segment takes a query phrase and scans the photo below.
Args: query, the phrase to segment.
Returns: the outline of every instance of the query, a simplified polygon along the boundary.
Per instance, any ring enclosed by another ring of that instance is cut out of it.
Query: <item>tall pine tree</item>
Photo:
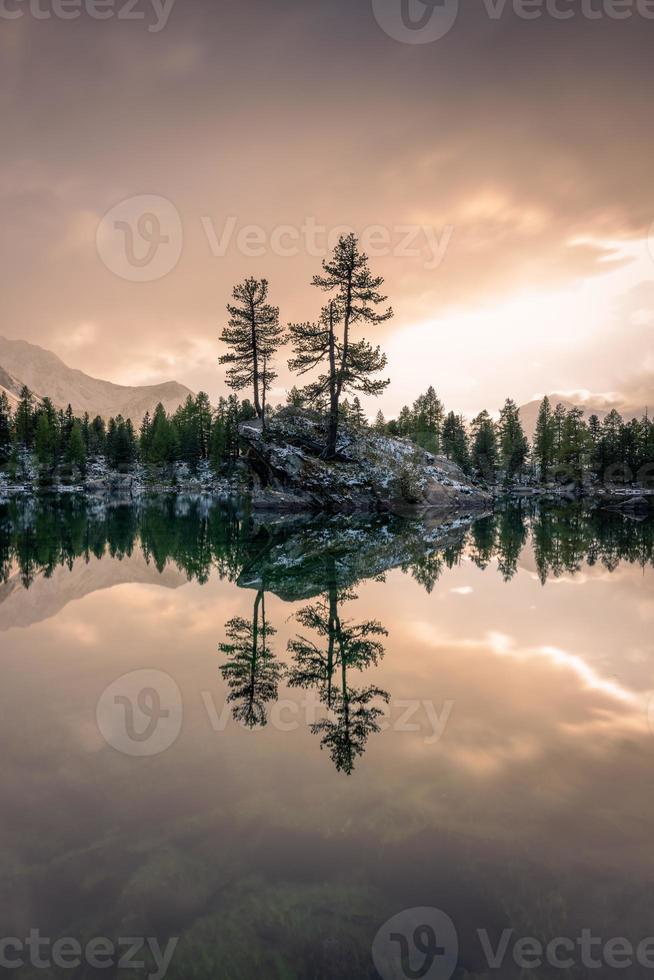
[[[372,277],[366,255],[360,251],[356,236],[352,234],[340,239],[330,260],[323,262],[323,273],[313,278],[312,284],[331,296],[317,323],[292,324],[289,331],[294,345],[294,358],[289,361],[290,368],[304,374],[324,365],[323,373],[305,389],[312,400],[327,397],[329,406],[327,441],[324,457],[331,460],[336,454],[339,420],[339,405],[345,392],[379,396],[391,381],[373,377],[385,369],[387,361],[379,347],[374,347],[365,339],[355,341],[351,332],[359,325],[378,325],[392,317],[392,309],[379,313],[376,308],[387,300],[379,291],[383,283],[382,277]]]
[[[227,384],[236,391],[251,388],[253,392],[254,404],[257,416],[264,421],[266,395],[277,375],[271,366],[273,356],[284,341],[284,331],[279,322],[279,308],[267,303],[269,286],[268,281],[249,278],[233,289],[234,303],[227,306],[230,317],[228,325],[221,334],[221,341],[231,348],[230,352],[220,357],[220,363],[229,365],[227,373]]]

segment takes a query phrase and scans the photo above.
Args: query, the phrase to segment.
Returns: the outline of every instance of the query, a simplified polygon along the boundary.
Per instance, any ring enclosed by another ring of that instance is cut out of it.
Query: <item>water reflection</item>
[[[168,980],[293,976],[299,980],[375,978],[369,950],[380,925],[403,908],[434,906],[447,911],[459,929],[461,966],[455,980],[489,975],[476,932],[488,928],[494,948],[507,928],[517,936],[578,936],[584,927],[606,938],[627,934],[636,944],[650,933],[652,766],[654,747],[646,716],[652,673],[652,522],[580,508],[509,506],[468,526],[347,519],[260,522],[195,503],[168,501],[102,512],[66,500],[46,513],[16,505],[0,514],[0,629],[27,625],[2,635],[0,875],[4,935],[26,936],[34,925],[50,936],[146,935],[182,938]],[[146,667],[165,671],[180,685],[185,725],[175,746],[151,759],[129,759],[106,745],[94,722],[98,697],[120,674]],[[276,721],[307,693],[328,724],[313,730],[301,710],[292,733]],[[395,727],[409,700],[423,704],[413,733]],[[201,695],[208,690],[227,725],[214,728]],[[440,738],[427,704],[448,722]],[[384,709],[391,724],[365,713]],[[519,976],[509,963],[497,976]]]
[[[299,625],[314,634],[316,640],[301,634],[289,641],[288,650],[293,655],[288,677],[290,686],[315,690],[328,710],[328,715],[311,725],[312,733],[320,735],[321,747],[327,748],[337,770],[351,775],[357,756],[363,756],[369,736],[380,731],[379,720],[383,713],[378,702],[389,703],[390,693],[374,685],[355,687],[351,684],[352,673],[376,666],[384,655],[384,648],[379,638],[387,636],[388,632],[378,620],[357,622],[342,617],[342,604],[355,602],[358,597],[353,590],[338,589],[333,570],[328,591],[315,603],[302,608],[295,616]]]
[[[23,588],[29,589],[38,577],[50,578],[58,567],[72,570],[76,562],[108,557],[122,561],[138,552],[160,574],[172,565],[190,580],[206,583],[213,573],[242,587],[270,591],[286,601],[319,596],[332,575],[338,588],[347,588],[359,581],[375,578],[398,566],[410,573],[430,593],[444,570],[459,564],[466,552],[477,566],[484,569],[496,562],[498,571],[508,582],[516,573],[521,554],[530,535],[540,580],[577,572],[584,562],[614,570],[622,560],[645,566],[654,564],[654,521],[649,517],[639,519],[579,503],[562,505],[509,504],[479,519],[435,523],[391,517],[327,517],[258,520],[202,501],[187,501],[171,498],[129,507],[98,508],[73,498],[42,504],[14,502],[0,507],[0,581],[6,583],[18,573]]]
[[[283,667],[277,660],[270,644],[270,639],[278,631],[267,621],[265,607],[265,593],[262,588],[255,595],[251,621],[237,616],[226,622],[225,631],[229,642],[220,643],[220,649],[227,659],[220,669],[229,690],[227,702],[232,705],[233,718],[251,729],[265,726],[267,722],[266,705],[278,699],[278,684],[283,674]]]
[[[292,688],[313,691],[325,713],[308,725],[341,773],[351,774],[371,735],[379,732],[383,708],[392,695],[374,682],[374,671],[383,657],[387,629],[379,619],[355,620],[342,610],[357,603],[356,585],[399,566],[431,594],[444,571],[469,560],[481,570],[495,567],[506,583],[515,576],[529,540],[539,581],[577,573],[584,564],[601,564],[611,572],[624,560],[644,566],[654,563],[654,521],[634,519],[581,504],[560,506],[512,503],[470,523],[462,519],[437,524],[392,518],[271,519],[263,522],[207,503],[170,498],[150,501],[137,507],[95,508],[74,498],[42,506],[14,503],[0,511],[0,629],[27,624],[59,611],[66,602],[66,577],[70,580],[72,597],[101,588],[123,581],[150,581],[175,586],[174,574],[204,584],[214,574],[253,592],[251,617],[231,616],[222,628],[220,673],[226,685],[233,718],[249,729],[264,727],[283,680]],[[290,602],[315,599],[295,613],[296,635],[288,641],[285,661],[273,650],[277,630],[266,616],[266,593]],[[22,620],[17,580],[23,593],[39,587],[44,598]],[[57,571],[56,603],[47,602],[46,587]],[[93,558],[97,559],[93,576],[88,569]],[[355,679],[370,671],[363,685]]]

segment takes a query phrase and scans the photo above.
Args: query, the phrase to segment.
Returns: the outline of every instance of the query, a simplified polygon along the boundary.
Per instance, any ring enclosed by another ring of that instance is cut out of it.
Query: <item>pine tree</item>
[[[271,367],[272,358],[284,341],[284,331],[279,322],[279,308],[267,303],[269,285],[267,280],[249,278],[233,289],[234,304],[228,304],[229,322],[221,335],[221,341],[233,349],[229,353],[220,357],[220,363],[230,365],[227,374],[227,384],[236,391],[251,387],[253,392],[255,409],[258,417],[263,420],[266,395],[277,375]]]
[[[492,482],[495,478],[498,459],[498,450],[495,426],[487,411],[483,410],[473,421],[472,426],[473,435],[472,458],[472,464],[485,480]]]
[[[567,413],[563,427],[559,456],[559,464],[570,478],[576,483],[582,482],[587,463],[589,442],[587,428],[583,418],[584,410],[578,407],[574,407]]]
[[[415,420],[411,409],[407,406],[403,406],[397,418],[397,433],[402,437],[409,438],[414,431]]]
[[[146,463],[150,461],[150,456],[152,437],[152,420],[149,411],[147,411],[142,421],[139,436],[139,442],[141,458]]]
[[[345,392],[379,396],[391,381],[373,377],[385,369],[387,361],[379,347],[373,348],[367,340],[353,341],[352,330],[359,325],[378,325],[393,317],[391,308],[380,314],[375,309],[387,299],[379,291],[384,278],[372,276],[368,264],[368,257],[360,251],[356,236],[351,234],[340,239],[330,260],[324,261],[322,274],[314,276],[312,284],[332,297],[323,310],[317,323],[292,324],[289,329],[294,348],[294,357],[289,363],[290,369],[304,374],[324,364],[327,369],[305,389],[310,399],[315,400],[327,397],[329,402],[328,430],[325,457],[331,460],[336,454],[339,420],[339,405]]]
[[[296,386],[293,386],[287,394],[286,404],[291,407],[298,409],[302,409],[306,407],[307,399],[304,392]]]
[[[197,429],[199,448],[199,457],[201,461],[205,461],[209,459],[211,444],[212,410],[209,397],[206,393],[201,391],[196,397],[195,406],[195,411],[197,423]]]
[[[16,412],[14,424],[17,444],[24,449],[31,449],[33,443],[35,427],[34,408],[34,397],[27,386],[23,386]]]
[[[360,430],[366,428],[368,424],[368,420],[358,397],[354,397],[350,412],[350,423],[356,430]]]
[[[93,457],[104,456],[107,450],[107,429],[104,419],[100,416],[96,416],[92,422],[90,427],[89,450],[89,455]]]
[[[251,621],[238,616],[227,622],[225,629],[229,642],[223,642],[218,647],[227,658],[220,670],[230,692],[226,700],[233,705],[232,712],[235,719],[250,728],[267,725],[267,703],[277,700],[279,683],[285,671],[277,659],[269,641],[277,632],[267,619],[265,608],[265,594],[262,589],[256,594]]]
[[[467,473],[470,468],[470,457],[466,427],[462,416],[456,416],[454,412],[450,412],[443,423],[442,434],[442,447],[447,457],[455,462]]]
[[[86,472],[87,455],[84,440],[83,424],[78,420],[74,420],[71,428],[67,446],[66,461],[70,468],[73,475],[77,469],[83,477]]]
[[[507,399],[501,411],[498,427],[500,448],[501,462],[507,481],[521,474],[527,460],[529,449],[529,445],[523,430],[517,405],[513,400]]]
[[[566,409],[562,403],[557,403],[553,413],[552,424],[552,428],[554,443],[554,461],[555,465],[560,463],[561,459],[563,436],[563,431],[566,419]]]
[[[545,396],[540,406],[534,438],[534,455],[539,467],[541,481],[545,481],[555,462],[555,425],[549,397]]]
[[[173,422],[169,419],[163,405],[159,403],[156,407],[152,422],[150,450],[146,462],[158,467],[170,467],[177,461],[179,452],[179,439],[177,429]]]
[[[383,413],[380,409],[375,417],[375,421],[373,425],[373,429],[376,433],[381,434],[386,434],[386,421]]]
[[[425,394],[420,396],[415,402],[413,407],[414,431],[413,437],[417,444],[433,453],[439,453],[444,412],[443,404],[438,397],[434,388],[430,386]]]
[[[37,463],[41,471],[42,477],[52,479],[57,463],[57,445],[58,441],[56,428],[48,412],[42,410],[38,415],[34,439],[34,451]]]
[[[9,401],[4,391],[0,393],[0,468],[5,468],[11,459],[12,451],[12,424],[13,422],[11,409]]]

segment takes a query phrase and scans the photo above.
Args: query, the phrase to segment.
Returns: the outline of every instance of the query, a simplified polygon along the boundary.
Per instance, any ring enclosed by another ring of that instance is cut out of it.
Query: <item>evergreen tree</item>
[[[354,397],[350,411],[350,423],[355,429],[360,430],[366,428],[368,425],[368,420],[358,397]]]
[[[86,456],[88,458],[90,447],[91,426],[89,413],[85,411],[82,421],[82,431],[84,442]]]
[[[41,411],[38,415],[34,439],[34,452],[42,477],[49,479],[53,476],[57,461],[58,441],[57,432],[47,412]]]
[[[299,409],[306,408],[307,400],[305,393],[296,386],[293,386],[288,393],[286,403],[288,406]]]
[[[529,445],[523,430],[517,405],[513,400],[507,399],[500,413],[499,425],[498,425],[501,462],[507,481],[520,476],[524,468],[529,452]]]
[[[483,410],[473,421],[472,426],[473,437],[472,454],[472,464],[485,480],[492,482],[495,478],[498,459],[498,451],[496,431],[495,426],[487,411]]]
[[[13,421],[10,403],[4,391],[0,395],[0,468],[6,467],[10,460],[12,453],[12,427]]]
[[[114,469],[122,473],[126,473],[130,471],[137,457],[137,444],[133,426],[130,420],[124,420],[121,415],[117,417],[110,419],[107,433],[106,448],[107,463]]]
[[[340,239],[330,260],[323,262],[323,273],[313,278],[312,284],[332,297],[323,310],[317,323],[292,324],[289,329],[294,348],[294,358],[289,361],[289,367],[302,375],[325,364],[325,371],[306,388],[307,394],[312,401],[327,397],[329,404],[328,429],[325,457],[331,460],[336,454],[340,401],[345,392],[379,396],[391,381],[373,377],[385,369],[387,361],[379,347],[373,348],[367,340],[353,341],[352,330],[359,325],[378,325],[392,317],[392,309],[379,314],[375,308],[387,300],[379,291],[384,279],[372,276],[366,255],[360,251],[356,236],[352,234]]]
[[[418,397],[413,406],[413,437],[415,442],[422,447],[433,453],[439,453],[441,446],[441,431],[443,423],[444,413],[443,405],[438,397],[434,388],[430,386],[425,394]]]
[[[455,462],[467,473],[470,468],[470,454],[465,423],[461,416],[456,416],[454,412],[450,412],[443,423],[442,436],[442,447],[447,457]]]
[[[233,705],[232,713],[235,719],[250,728],[267,725],[267,704],[278,698],[278,686],[284,671],[269,643],[270,638],[276,634],[276,630],[267,619],[265,609],[265,594],[263,589],[256,594],[251,621],[238,616],[226,623],[226,632],[229,642],[221,643],[219,648],[228,658],[220,670],[230,692],[226,700]]]
[[[156,407],[152,422],[151,433],[151,441],[146,462],[157,467],[170,467],[178,460],[179,448],[179,439],[177,429],[173,422],[169,419],[163,405],[159,403]]]
[[[22,387],[19,403],[16,410],[14,425],[17,445],[24,449],[32,449],[35,429],[34,406],[34,397],[27,386]]]
[[[555,462],[556,443],[555,434],[555,423],[549,398],[545,396],[541,404],[538,415],[534,439],[534,457],[539,467],[540,479],[544,482]]]
[[[66,461],[70,468],[72,475],[78,470],[82,477],[86,474],[87,457],[84,436],[83,424],[78,420],[74,420],[71,428],[66,451]]]
[[[566,409],[562,403],[557,403],[553,413],[552,424],[552,428],[554,443],[554,461],[555,465],[561,462],[563,435],[563,431],[566,419]]]
[[[277,376],[271,367],[272,358],[284,340],[284,332],[279,322],[279,308],[267,303],[269,285],[267,280],[249,278],[233,289],[234,303],[227,306],[230,317],[228,325],[221,334],[221,341],[232,348],[230,352],[220,357],[220,363],[230,365],[227,374],[227,384],[236,391],[251,388],[253,392],[255,410],[259,419],[264,419],[265,396]]]
[[[407,406],[403,406],[398,416],[397,423],[397,432],[400,437],[410,438],[414,430],[414,417],[411,409]]]
[[[380,409],[375,417],[375,421],[373,425],[373,431],[379,434],[386,434],[386,421],[383,413]]]
[[[578,407],[573,407],[567,414],[564,422],[559,453],[559,465],[570,478],[576,483],[582,483],[588,456],[588,437],[587,428],[583,419],[584,410]]]
[[[105,455],[107,448],[107,430],[105,422],[101,416],[96,416],[91,423],[89,441],[89,456],[98,458],[97,457]]]
[[[139,443],[141,458],[146,463],[150,462],[150,457],[152,438],[152,420],[149,411],[147,411],[142,421],[139,436]]]
[[[209,397],[206,393],[201,391],[196,397],[195,406],[195,410],[198,442],[199,446],[199,460],[204,461],[209,459],[211,444],[211,431],[213,414]]]

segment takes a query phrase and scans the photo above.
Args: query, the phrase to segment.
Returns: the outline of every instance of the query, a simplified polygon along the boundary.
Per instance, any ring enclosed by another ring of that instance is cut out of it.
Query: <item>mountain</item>
[[[19,399],[22,384],[0,366],[0,393],[4,392],[7,396],[12,407],[15,408]]]
[[[168,412],[174,412],[192,392],[184,386],[173,381],[151,386],[123,386],[91,377],[81,371],[70,368],[54,353],[21,340],[9,340],[0,336],[0,390],[5,390],[13,406],[24,384],[38,397],[49,396],[58,408],[64,408],[70,403],[76,415],[81,416],[87,411],[91,417],[99,415],[105,418],[120,415],[139,423],[147,411],[152,413],[158,403],[162,403]]]
[[[93,556],[77,559],[72,566],[60,565],[47,575],[39,570],[28,590],[24,587],[21,574],[18,570],[6,581],[0,584],[0,633],[15,628],[24,628],[47,620],[57,615],[71,602],[83,599],[87,595],[129,583],[156,585],[171,589],[176,589],[188,584],[188,576],[169,561],[161,573],[152,562],[147,561],[141,550],[137,549],[131,554],[118,559],[105,554],[100,558]]]
[[[572,407],[579,407],[584,411],[586,420],[594,413],[602,422],[613,406],[601,408],[591,404],[581,402],[575,403],[555,393],[548,396],[553,409],[560,402],[568,412]],[[525,433],[530,440],[532,440],[536,429],[538,414],[542,399],[538,399],[519,407],[520,416]],[[646,410],[646,406],[616,405],[617,409],[625,420],[629,420],[633,418],[642,418]]]

